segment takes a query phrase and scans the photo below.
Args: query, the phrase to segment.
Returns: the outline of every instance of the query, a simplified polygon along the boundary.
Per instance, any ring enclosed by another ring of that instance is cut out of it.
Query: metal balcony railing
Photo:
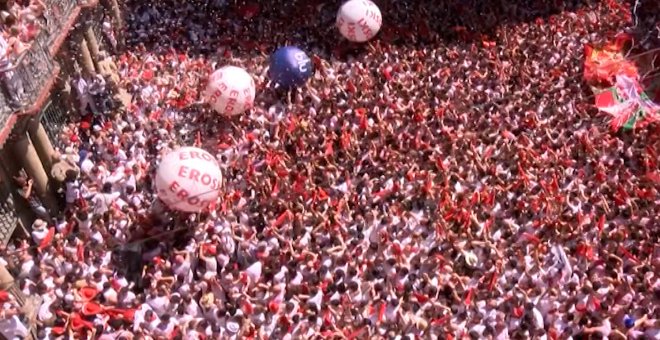
[[[89,20],[89,25],[91,28],[101,49],[106,49],[104,36],[103,29],[103,23],[101,19],[99,19],[103,17],[102,13],[104,8],[98,7],[93,11],[91,11],[89,15],[93,19]]]
[[[0,205],[0,244],[7,245],[13,234],[18,225],[18,218],[14,209],[13,203],[4,203]]]
[[[89,0],[43,0],[46,9],[44,14],[46,18],[46,23],[35,39],[31,43],[29,48],[20,55],[9,60],[9,66],[5,62],[0,68],[0,127],[4,127],[11,118],[11,114],[32,105],[42,90],[56,66],[49,49],[54,41],[63,34],[68,22],[72,17],[79,5],[85,5]]]
[[[44,0],[44,4],[46,8],[46,16],[47,20],[46,29],[49,34],[50,40],[54,39],[60,35],[61,31],[80,2],[77,0]]]
[[[9,104],[7,100],[5,98],[5,94],[0,94],[0,128],[5,126],[10,118],[10,114],[9,114],[5,112],[5,108],[7,108]],[[4,89],[4,81],[0,78],[0,86],[3,87],[3,91]]]
[[[64,150],[65,145],[62,144],[62,139],[60,136],[63,128],[67,123],[67,117],[68,115],[64,108],[61,99],[52,99],[43,105],[42,112],[41,122],[53,146],[58,147]]]
[[[0,122],[6,122],[10,114],[17,111],[28,107],[34,103],[53,71],[56,65],[50,54],[48,47],[48,33],[42,30],[37,36],[31,44],[29,48],[20,55],[11,59],[9,65],[0,70],[0,86],[2,89],[2,99],[0,99],[0,104],[5,103],[5,105],[0,105]]]

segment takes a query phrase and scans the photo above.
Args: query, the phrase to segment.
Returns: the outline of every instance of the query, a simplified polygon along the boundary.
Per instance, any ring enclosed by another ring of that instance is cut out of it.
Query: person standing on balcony
[[[48,26],[47,25],[47,19],[45,15],[46,7],[43,1],[41,0],[31,0],[28,8],[31,12],[31,14],[35,16],[38,19],[43,22],[44,27]]]
[[[30,44],[24,43],[21,37],[21,32],[20,27],[12,26],[9,31],[10,36],[8,40],[8,44],[9,52],[16,58],[20,56],[24,52],[30,48]]]
[[[17,108],[21,105],[25,95],[21,77],[15,76],[16,74],[13,70],[15,67],[13,63],[15,59],[19,57],[23,52],[29,49],[29,45],[24,44],[19,37],[20,33],[19,28],[14,25],[9,30],[9,35],[4,37],[6,42],[6,47],[0,48],[0,52],[2,53],[2,57],[0,60],[0,65],[5,65],[0,70],[1,75],[0,78],[3,82],[3,91],[6,91],[10,100],[10,104],[15,108]]]
[[[24,42],[28,42],[35,38],[42,26],[45,26],[45,22],[44,11],[45,7],[41,0],[31,1],[29,5],[20,7],[17,13],[22,31],[21,36]]]
[[[9,43],[11,40],[9,33],[4,30],[0,32],[0,89],[5,97],[9,99],[9,103],[12,108],[16,108],[20,106],[20,99],[23,93],[22,82],[16,77],[14,77],[15,74],[13,70],[14,66],[12,61],[15,57],[12,49]],[[1,17],[5,18],[5,14]]]
[[[21,21],[21,31],[19,36],[23,42],[28,43],[35,39],[41,29],[41,25],[33,14],[27,13]]]
[[[6,97],[11,97],[9,89],[7,82],[11,81],[8,72],[11,67],[11,63],[9,57],[9,47],[4,30],[0,32],[0,87]]]

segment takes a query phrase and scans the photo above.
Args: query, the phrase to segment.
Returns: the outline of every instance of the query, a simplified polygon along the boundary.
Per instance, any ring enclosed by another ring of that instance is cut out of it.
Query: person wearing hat
[[[33,222],[32,226],[32,230],[31,234],[33,241],[37,244],[41,244],[41,243],[48,235],[48,223],[41,219],[37,219]]]

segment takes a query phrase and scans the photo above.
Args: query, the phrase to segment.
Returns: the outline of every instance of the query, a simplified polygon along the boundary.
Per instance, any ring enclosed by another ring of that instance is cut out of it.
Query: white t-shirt
[[[94,204],[94,212],[99,215],[103,214],[109,210],[112,205],[119,197],[121,193],[115,192],[107,194],[103,193],[99,193],[95,195],[93,200]]]
[[[191,265],[189,261],[185,260],[180,264],[175,264],[173,267],[173,271],[176,276],[181,276],[185,277],[184,282],[188,283],[192,282],[192,276]]]
[[[48,234],[49,230],[45,228],[41,230],[33,230],[31,234],[33,239],[36,244],[39,244],[45,239]]]
[[[170,303],[169,298],[166,296],[158,297],[157,295],[157,297],[149,299],[146,301],[147,303],[159,317],[165,314],[169,311],[168,307]]]
[[[81,192],[80,188],[80,184],[77,180],[72,182],[67,182],[66,185],[66,192],[65,196],[66,198],[66,202],[70,204],[75,203],[75,202],[80,196]]]
[[[0,36],[0,57],[1,55],[0,62],[0,68],[5,68],[3,67],[9,66],[9,62],[8,58],[5,58],[6,53],[8,48],[8,44],[5,38],[1,35]]]
[[[80,77],[76,82],[76,88],[78,92],[78,94],[82,96],[86,96],[87,94],[88,85],[86,80],[82,77]]]
[[[188,331],[184,338],[186,340],[199,340],[200,338],[200,333],[195,330],[190,330],[192,331]]]
[[[119,191],[120,188],[121,190],[121,183],[124,179],[125,178],[124,167],[120,165],[115,171],[105,178],[105,182],[108,183],[112,183],[114,191]]]
[[[28,330],[21,320],[15,315],[10,318],[6,318],[0,319],[0,333],[7,339],[19,339],[26,338],[29,334]]]
[[[215,258],[216,257],[208,256],[207,257],[203,257],[205,273],[213,274],[217,273],[217,262]]]
[[[131,174],[130,176],[124,177],[124,179],[122,185],[122,190],[124,190],[125,191],[127,187],[131,187],[135,189],[137,184],[136,185],[136,180],[135,176]]]
[[[68,224],[66,221],[62,221],[56,224],[56,229],[58,233],[63,233],[65,231]]]
[[[203,311],[195,300],[191,300],[191,302],[186,306],[185,311],[187,315],[189,315],[193,317],[202,317],[203,315]]]
[[[34,273],[35,269],[36,269],[35,264],[33,259],[29,259],[29,260],[22,263],[21,267],[21,271],[19,275],[19,278],[23,278],[30,277],[35,274]]]
[[[98,166],[99,171],[97,175],[94,174],[90,172],[88,176],[98,187],[102,187],[105,181],[105,180],[108,176],[107,170],[102,166]]]
[[[129,305],[134,301],[135,301],[136,296],[132,291],[128,291],[124,296],[120,296],[119,303],[124,306],[128,306]]]
[[[130,203],[134,205],[135,207],[139,207],[141,206],[143,201],[144,201],[144,196],[140,193],[133,193],[129,198]]]
[[[542,313],[537,308],[533,308],[532,313],[533,314],[535,327],[538,329],[543,329],[544,327],[544,318]]]
[[[88,175],[90,174],[92,169],[94,166],[94,164],[90,158],[88,157],[81,163],[80,168],[83,173]]]
[[[53,304],[54,300],[49,295],[45,295],[47,296],[44,296],[43,302],[39,308],[38,313],[38,320],[43,322],[44,321],[51,319],[54,315],[50,310],[50,306]]]
[[[611,324],[609,320],[610,319],[607,319],[603,320],[601,325],[595,329],[605,338],[607,339],[609,336],[612,330]]]
[[[91,228],[92,222],[90,218],[88,217],[86,220],[82,221],[77,218],[76,219],[78,222],[78,227],[80,231],[87,235],[89,235],[91,232]]]
[[[144,322],[145,322],[145,315],[146,311],[151,310],[151,306],[150,308],[149,305],[145,303],[146,304],[141,304],[135,311],[134,315],[133,330],[136,331],[140,328],[140,324]]]
[[[117,292],[112,288],[110,288],[104,292],[103,295],[106,301],[110,302],[114,302],[117,301]]]

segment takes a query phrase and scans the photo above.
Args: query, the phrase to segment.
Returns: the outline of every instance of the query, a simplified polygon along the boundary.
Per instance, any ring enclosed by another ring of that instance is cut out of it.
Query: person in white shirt
[[[89,94],[88,90],[89,86],[87,82],[79,72],[74,75],[74,87],[76,90],[76,95],[78,96],[79,104],[79,108],[81,115],[87,115],[87,107],[92,104],[92,99]]]
[[[191,267],[190,256],[188,252],[183,251],[175,256],[174,261],[172,268],[173,271],[176,276],[180,276],[184,277],[184,280],[187,284],[192,282],[192,272]]]
[[[95,165],[89,154],[81,163],[80,166],[81,171],[86,175],[90,175],[95,166]]]
[[[171,318],[169,314],[164,314],[160,319],[160,321],[154,330],[154,335],[158,336],[163,337],[169,338],[174,329],[175,325],[175,319]]]
[[[91,170],[88,176],[95,184],[96,186],[101,187],[102,187],[105,182],[105,180],[108,176],[109,175],[107,171],[103,166],[99,164],[100,165],[95,165]]]
[[[162,316],[168,312],[168,308],[170,304],[170,300],[164,291],[160,290],[157,294],[153,294],[148,298],[146,302],[151,308],[158,316]]]
[[[123,169],[124,173],[124,177],[123,177],[120,182],[121,184],[121,188],[122,192],[127,194],[128,188],[133,188],[133,192],[137,186],[137,183],[136,178],[131,167],[127,166]]]
[[[36,219],[33,223],[32,227],[32,231],[31,235],[34,242],[38,245],[46,238],[49,232],[46,222],[40,219]]]
[[[92,221],[87,212],[81,210],[76,213],[75,218],[78,225],[78,230],[83,233],[87,235],[91,235],[92,231]]]
[[[19,317],[20,313],[10,294],[10,300],[5,302],[0,306],[3,310],[0,310],[0,334],[7,339],[21,339],[26,338],[29,334],[28,329]]]
[[[3,68],[7,67],[8,63],[7,52],[8,48],[8,44],[3,34],[0,34],[0,67]]]
[[[608,339],[613,330],[609,318],[605,318],[600,321],[600,325],[598,326],[586,328],[583,331],[583,333],[588,334],[599,333],[604,339]]]
[[[110,209],[115,202],[120,196],[120,192],[112,192],[112,183],[104,183],[103,187],[101,192],[96,194],[93,199],[94,209],[94,213],[98,216],[102,215]]]
[[[55,318],[55,314],[51,311],[51,305],[56,301],[55,297],[49,294],[45,294],[43,297],[43,302],[39,308],[37,318],[38,322],[42,325],[51,326]]]
[[[134,293],[126,287],[122,287],[119,292],[117,298],[119,305],[123,307],[128,307],[132,305],[136,298],[136,297],[135,293]]]
[[[112,305],[116,305],[118,301],[118,294],[110,282],[105,282],[103,285],[103,291],[102,295],[104,300],[106,304]]]
[[[147,322],[146,318],[147,316],[147,312],[149,311],[151,312],[150,316],[153,313],[151,309],[148,304],[144,303],[145,304],[142,304],[135,310],[133,324],[133,330],[136,331],[140,328],[143,323]]]
[[[73,205],[78,199],[82,198],[81,191],[81,185],[77,178],[77,172],[70,170],[66,172],[66,180],[65,184],[66,188],[65,199],[68,206]]]

